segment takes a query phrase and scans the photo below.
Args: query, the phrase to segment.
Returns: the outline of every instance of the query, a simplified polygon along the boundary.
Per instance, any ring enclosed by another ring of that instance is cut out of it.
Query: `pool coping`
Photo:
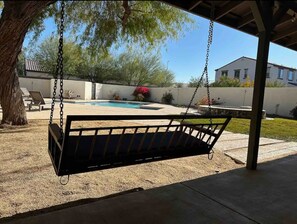
[[[64,102],[67,103],[74,103],[72,104],[79,103],[90,103],[103,102],[120,103],[134,104],[138,104],[141,106],[138,108],[130,108],[133,109],[142,109],[155,110],[159,110],[165,108],[158,105],[149,105],[152,104],[156,104],[158,103],[150,102],[137,101],[125,100],[109,100],[105,99],[95,100],[79,100],[75,99],[75,100],[68,99],[64,99]],[[93,106],[95,106],[94,104]]]

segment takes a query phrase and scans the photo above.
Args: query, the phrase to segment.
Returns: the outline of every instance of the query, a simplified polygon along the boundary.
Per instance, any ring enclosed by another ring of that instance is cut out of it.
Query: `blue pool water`
[[[129,108],[140,109],[140,106],[143,105],[144,105],[144,103],[140,103],[124,102],[83,102],[85,103],[80,103],[83,104],[88,105],[103,106],[116,107],[125,108]]]

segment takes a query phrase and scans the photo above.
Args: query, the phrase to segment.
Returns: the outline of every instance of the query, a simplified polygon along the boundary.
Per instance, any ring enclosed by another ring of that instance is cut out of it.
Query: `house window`
[[[284,73],[284,69],[280,68],[279,67],[278,74],[278,79],[283,79]]]
[[[267,67],[266,76],[266,78],[270,78],[270,68],[272,67]]]
[[[236,79],[240,79],[240,69],[236,69],[238,70],[234,70],[234,78]]]
[[[247,68],[245,69],[244,70],[244,75],[243,79],[246,79],[248,75],[248,68]]]
[[[293,78],[294,74],[292,70],[289,70],[288,73],[288,79],[289,81],[293,81],[294,77]]]
[[[228,70],[223,70],[225,71],[221,71],[221,76],[223,77],[227,77],[228,75]]]

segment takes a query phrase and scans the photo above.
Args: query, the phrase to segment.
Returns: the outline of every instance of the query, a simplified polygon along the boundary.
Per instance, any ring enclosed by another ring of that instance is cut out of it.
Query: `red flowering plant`
[[[136,87],[132,95],[135,96],[135,100],[140,101],[147,100],[150,96],[150,92],[149,88],[141,86],[137,87]]]

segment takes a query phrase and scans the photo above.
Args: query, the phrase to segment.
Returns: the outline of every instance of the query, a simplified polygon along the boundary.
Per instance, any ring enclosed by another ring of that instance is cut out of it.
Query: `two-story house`
[[[255,76],[256,61],[255,59],[243,56],[215,70],[216,74],[215,79],[217,81],[223,76],[227,76],[227,77],[239,79],[242,84],[248,79],[252,81],[254,80]],[[297,69],[285,66],[272,63],[268,63],[267,68],[266,81],[273,82],[277,80],[282,83],[286,86],[297,86]]]

